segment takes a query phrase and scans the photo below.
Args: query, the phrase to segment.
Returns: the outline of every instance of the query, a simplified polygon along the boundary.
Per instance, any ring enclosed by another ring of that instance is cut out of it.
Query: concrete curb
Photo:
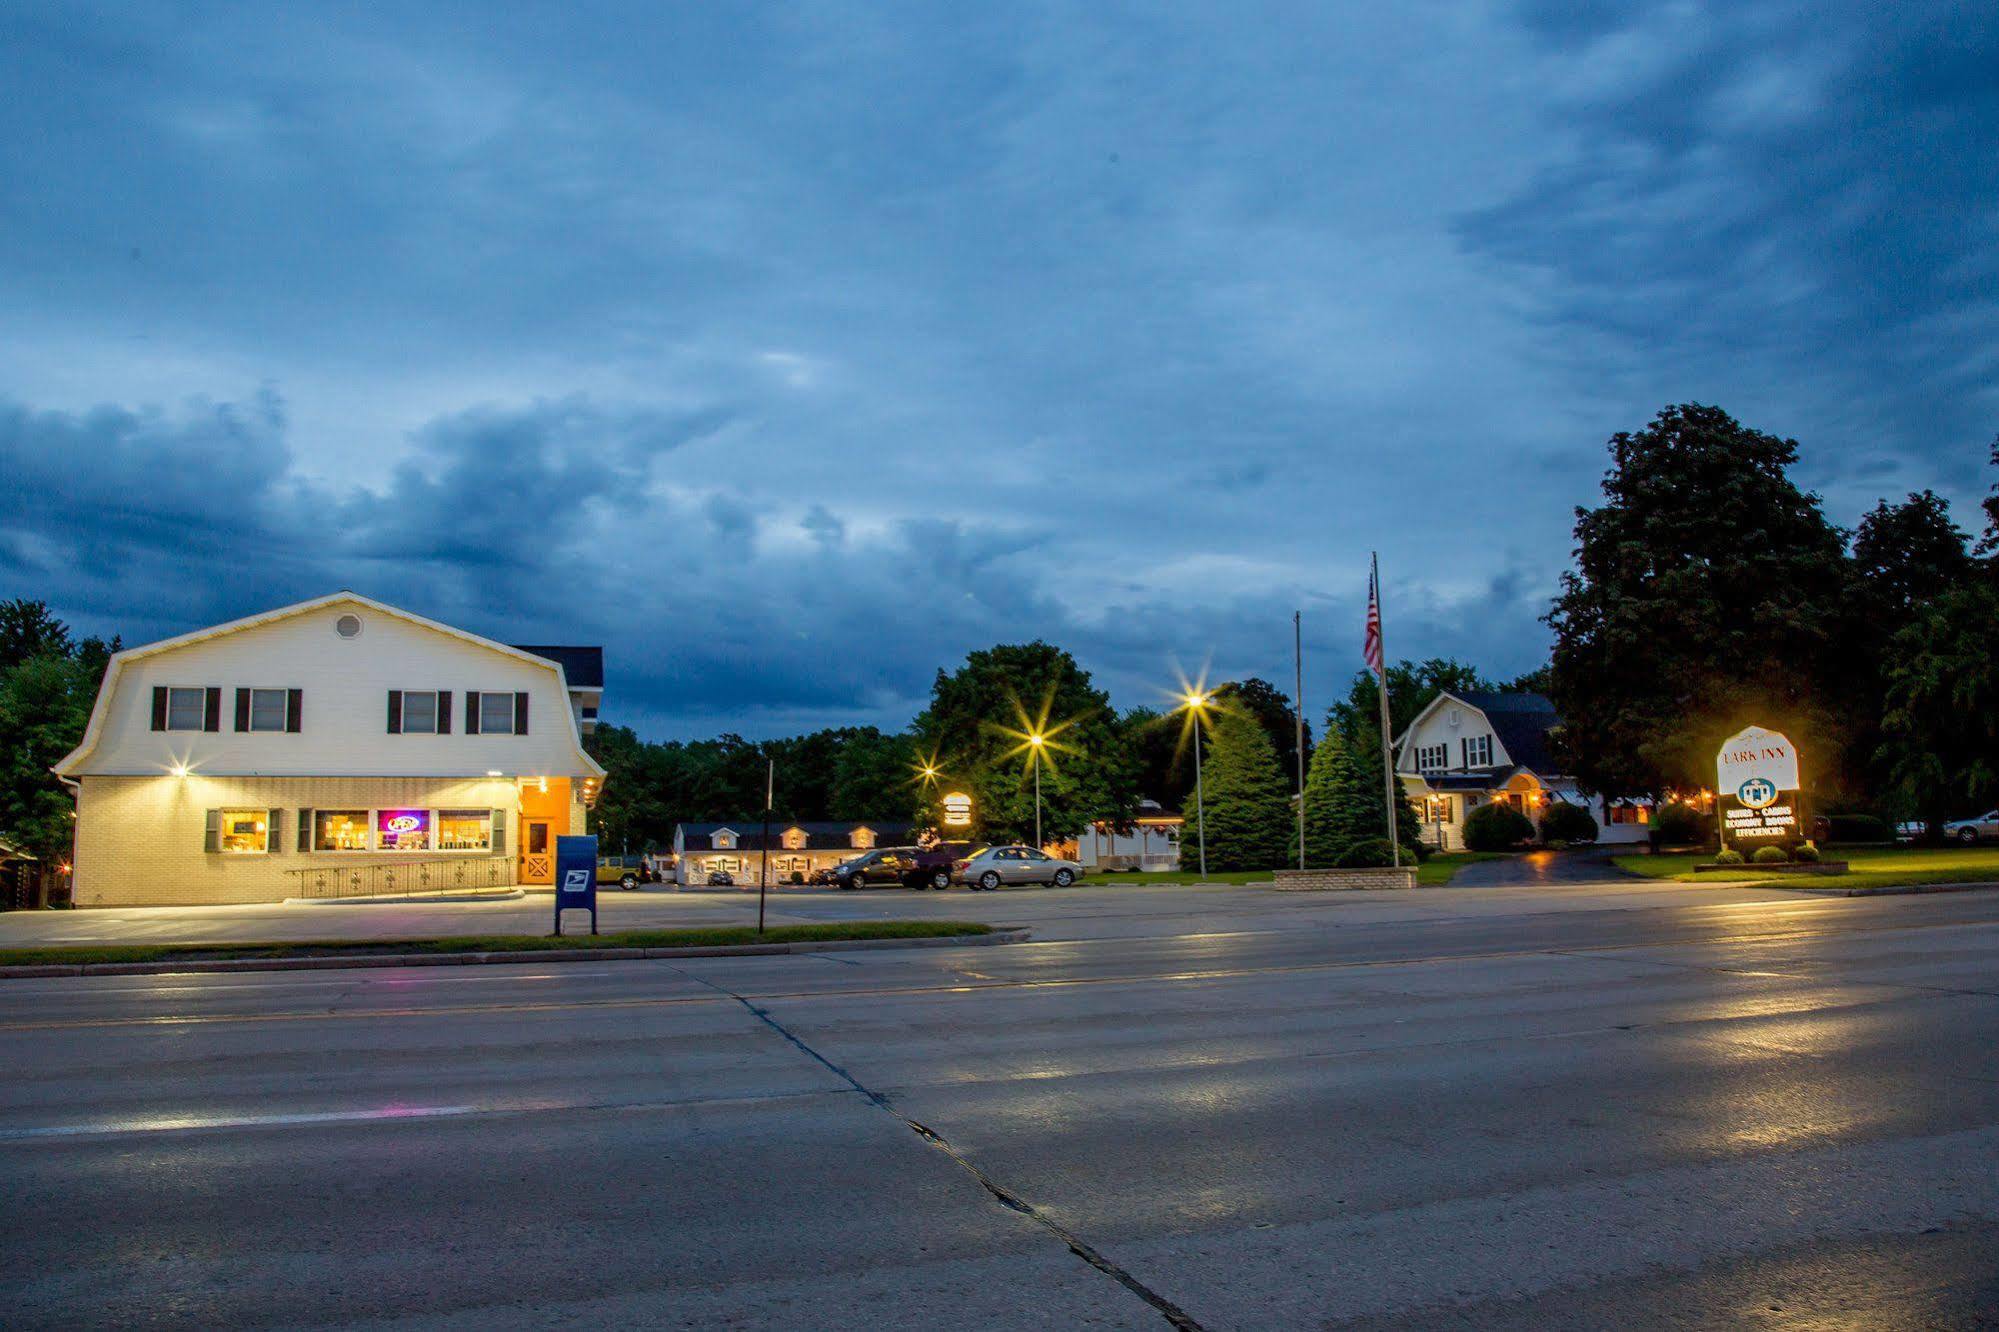
[[[1032,935],[1029,927],[997,927],[992,933],[980,935],[679,947],[550,949],[450,954],[403,954],[72,964],[27,964],[0,966],[0,980],[50,977],[148,975],[506,964],[529,964],[797,954],[899,948],[989,946],[1023,942]]]
[[[1999,889],[1999,882],[1973,881],[1877,886],[1842,887],[1835,884],[1796,883],[1772,879],[1742,879],[1723,882],[1682,882],[1683,886],[1694,886],[1720,888],[1763,888],[1814,896],[1861,897],[1936,894]],[[1674,880],[1660,880],[1665,884]]]

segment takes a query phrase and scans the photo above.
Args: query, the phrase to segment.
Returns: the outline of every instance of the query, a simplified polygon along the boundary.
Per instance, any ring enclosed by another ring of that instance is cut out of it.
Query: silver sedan
[[[1084,874],[1083,866],[1075,862],[1052,857],[1037,849],[1022,845],[988,847],[954,865],[954,878],[973,890],[995,890],[1004,884],[1043,883],[1066,887]]]

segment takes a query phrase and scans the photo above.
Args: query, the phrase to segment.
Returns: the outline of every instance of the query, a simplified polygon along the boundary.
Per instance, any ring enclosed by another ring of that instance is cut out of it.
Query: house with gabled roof
[[[477,884],[552,885],[555,838],[582,831],[606,773],[581,747],[581,703],[553,650],[512,647],[346,590],[116,653],[111,657],[81,743],[53,769],[77,794],[73,898],[78,906],[239,903]]]
[[[1645,841],[1652,815],[1649,802],[1607,801],[1586,793],[1564,769],[1551,738],[1561,721],[1552,701],[1534,692],[1442,692],[1412,722],[1395,744],[1396,769],[1420,816],[1426,841],[1441,850],[1462,849],[1464,818],[1483,803],[1508,803],[1537,823],[1551,801],[1587,808],[1599,825],[1599,843],[1631,843]]]

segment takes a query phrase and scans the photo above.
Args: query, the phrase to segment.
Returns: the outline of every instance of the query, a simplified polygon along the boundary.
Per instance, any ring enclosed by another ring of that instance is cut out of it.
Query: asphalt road
[[[990,900],[1038,929],[1030,945],[702,961],[4,982],[0,1050],[0,1302],[8,1325],[872,1327],[1967,1327],[1999,1325],[1999,892],[1861,900],[1603,888],[1423,896],[1417,917],[1334,898],[1260,892],[998,895]]]

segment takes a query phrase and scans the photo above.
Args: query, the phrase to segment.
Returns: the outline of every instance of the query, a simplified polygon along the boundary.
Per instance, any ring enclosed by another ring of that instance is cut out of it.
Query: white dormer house
[[[1586,807],[1599,823],[1599,843],[1631,843],[1645,840],[1652,808],[1643,802],[1609,802],[1586,795],[1561,768],[1548,737],[1560,721],[1552,703],[1542,695],[1526,693],[1444,693],[1423,710],[1396,743],[1396,769],[1422,821],[1425,841],[1444,850],[1463,849],[1462,830],[1466,815],[1483,803],[1507,803],[1538,823],[1549,802],[1558,801]]]
[[[576,708],[561,663],[343,591],[113,655],[81,744],[54,768],[78,793],[74,898],[79,906],[234,903],[494,883],[552,884],[554,838],[583,829],[605,773],[581,747]]]

